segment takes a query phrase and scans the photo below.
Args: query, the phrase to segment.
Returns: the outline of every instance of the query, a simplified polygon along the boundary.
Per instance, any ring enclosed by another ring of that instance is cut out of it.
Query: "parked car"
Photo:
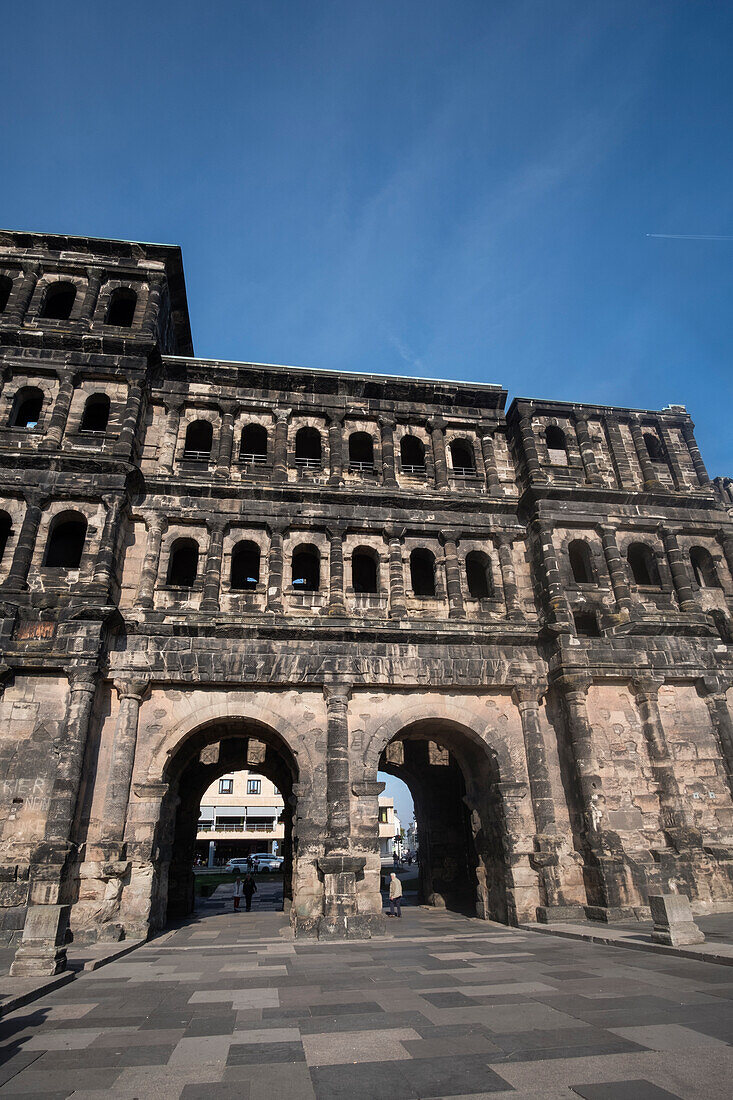
[[[238,857],[229,859],[225,865],[224,870],[234,872],[232,871],[246,872],[251,870],[252,866],[250,857]]]
[[[264,855],[259,856],[255,855],[253,858],[253,867],[255,871],[268,872],[274,872],[282,870],[283,862],[283,857]]]

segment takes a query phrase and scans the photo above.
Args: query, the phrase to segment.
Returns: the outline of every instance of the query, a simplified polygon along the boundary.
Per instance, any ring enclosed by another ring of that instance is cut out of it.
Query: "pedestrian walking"
[[[402,883],[394,872],[390,876],[389,890],[390,908],[389,916],[401,917]]]
[[[239,875],[237,875],[234,885],[234,890],[233,903],[235,911],[239,909],[241,899],[243,892],[243,886],[242,881]]]
[[[247,912],[251,911],[252,898],[254,893],[257,892],[257,886],[254,877],[249,871],[245,876],[242,886],[246,904],[246,910]]]

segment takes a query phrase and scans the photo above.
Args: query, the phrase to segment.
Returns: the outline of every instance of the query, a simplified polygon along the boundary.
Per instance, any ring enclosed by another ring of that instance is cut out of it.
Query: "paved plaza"
[[[733,967],[540,935],[441,912],[408,907],[401,921],[389,920],[387,937],[365,942],[293,942],[285,916],[267,909],[235,914],[216,898],[202,907],[197,918],[1,1020],[0,1096],[105,1100],[151,1098],[270,1100],[359,1100],[472,1096],[535,1098],[585,1097],[589,1100],[728,1099],[732,1093]]]

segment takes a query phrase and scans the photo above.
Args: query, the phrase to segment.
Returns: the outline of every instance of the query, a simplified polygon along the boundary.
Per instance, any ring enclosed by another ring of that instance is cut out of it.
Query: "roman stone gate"
[[[733,902],[733,720],[733,497],[728,479],[710,481],[683,405],[652,412],[516,398],[507,411],[503,387],[201,360],[193,355],[180,251],[176,247],[4,232],[0,239],[0,939],[17,946],[14,973],[53,972],[64,965],[67,926],[77,940],[144,936],[191,911],[193,841],[201,792],[222,772],[254,767],[275,782],[286,800],[285,904],[296,935],[364,937],[382,930],[377,815],[380,770],[403,778],[414,796],[420,840],[420,900],[507,923],[586,916],[604,922],[646,913],[649,890],[684,891],[699,911]]]

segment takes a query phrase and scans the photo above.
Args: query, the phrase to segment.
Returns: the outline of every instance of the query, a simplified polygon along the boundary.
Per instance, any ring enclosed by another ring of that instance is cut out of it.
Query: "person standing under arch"
[[[246,904],[246,910],[247,912],[251,911],[252,898],[254,893],[257,892],[257,886],[254,878],[251,872],[247,872],[243,881],[242,886]]]

